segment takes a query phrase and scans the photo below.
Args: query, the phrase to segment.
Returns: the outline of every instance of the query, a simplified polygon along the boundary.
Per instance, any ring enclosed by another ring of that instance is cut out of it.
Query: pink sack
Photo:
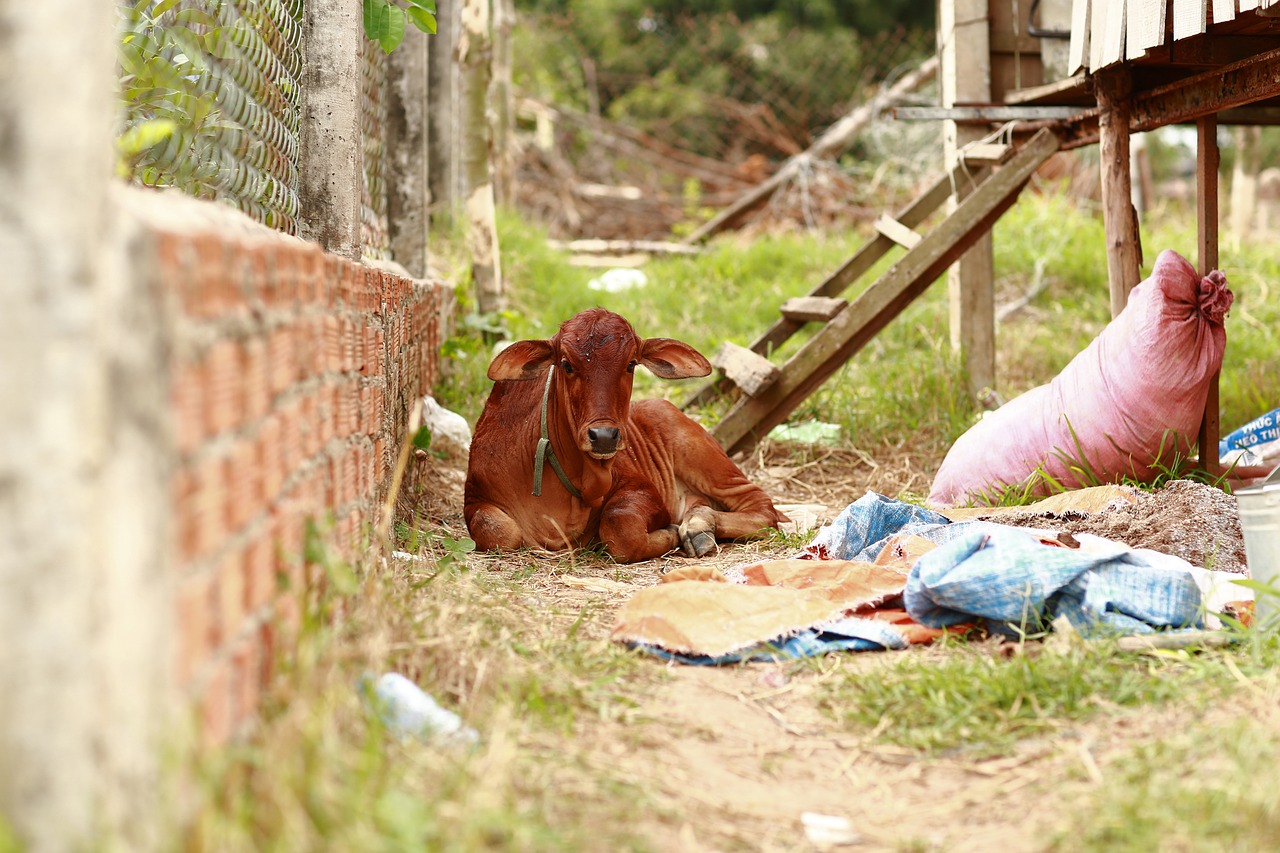
[[[1085,466],[1099,482],[1117,482],[1126,477],[1149,482],[1158,472],[1151,467],[1162,457],[1166,465],[1176,452],[1188,456],[1203,416],[1210,379],[1220,367],[1225,346],[1224,316],[1234,300],[1223,273],[1215,270],[1202,279],[1187,260],[1169,249],[1160,254],[1150,277],[1134,288],[1123,311],[1049,383],[1029,390],[981,420],[958,439],[947,454],[933,482],[929,503],[936,507],[954,506],[998,494],[1001,484],[1022,484],[1039,468],[1067,488],[1094,484],[1079,470]],[[1046,495],[1048,488],[1042,481],[1031,491]]]

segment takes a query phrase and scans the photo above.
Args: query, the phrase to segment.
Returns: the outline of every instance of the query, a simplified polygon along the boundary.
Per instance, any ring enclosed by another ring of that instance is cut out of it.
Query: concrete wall
[[[96,836],[101,825],[118,827],[130,846],[147,846],[155,839],[148,816],[157,788],[156,717],[164,714],[169,682],[168,664],[158,653],[173,617],[166,596],[167,468],[163,385],[157,381],[165,358],[155,318],[158,304],[141,283],[121,274],[122,257],[110,205],[114,5],[53,0],[42,4],[0,4],[0,382],[0,812],[36,850],[66,850]]]
[[[443,287],[409,280],[259,226],[229,208],[117,186],[112,175],[114,5],[80,0],[52,0],[38,4],[0,3],[0,590],[0,817],[32,851],[64,851],[108,844],[140,850],[172,847],[164,822],[173,786],[162,759],[194,732],[210,743],[227,739],[250,717],[299,616],[298,594],[309,579],[300,557],[306,520],[334,520],[334,538],[351,546],[382,495],[410,405],[436,381],[437,354],[452,295]]]

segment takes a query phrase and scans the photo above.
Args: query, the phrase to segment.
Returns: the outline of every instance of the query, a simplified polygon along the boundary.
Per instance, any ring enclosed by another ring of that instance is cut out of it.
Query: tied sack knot
[[[1219,270],[1214,270],[1200,280],[1198,292],[1198,302],[1200,310],[1207,320],[1216,324],[1222,324],[1224,319],[1234,300],[1233,292],[1228,288],[1225,274]]]

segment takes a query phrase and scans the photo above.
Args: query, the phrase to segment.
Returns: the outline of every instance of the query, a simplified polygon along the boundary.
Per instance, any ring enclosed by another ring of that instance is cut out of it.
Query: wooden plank
[[[1090,7],[1090,18],[1088,24],[1090,33],[1089,40],[1089,68],[1092,74],[1103,66],[1103,61],[1108,4],[1106,0],[1095,0]]]
[[[712,361],[713,365],[721,370],[727,378],[749,395],[757,395],[776,381],[781,373],[780,368],[765,358],[744,347],[725,340]]]
[[[1221,23],[1233,20],[1236,16],[1236,5],[1235,0],[1213,0],[1212,10],[1214,23]]]
[[[873,224],[876,231],[892,240],[899,245],[909,249],[914,248],[922,239],[921,235],[886,214],[882,214]]]
[[[1173,6],[1173,37],[1175,41],[1201,34],[1206,31],[1207,23],[1206,19],[1208,0],[1172,0]]]
[[[1086,90],[1088,85],[1088,77],[1082,73],[1076,75],[1038,86],[1014,90],[1007,93],[1004,100],[1006,104],[1011,105],[1033,104],[1039,101],[1060,97],[1064,99],[1083,94]]]
[[[1161,46],[1164,42],[1166,26],[1166,0],[1128,0],[1128,28],[1126,40],[1126,57],[1130,59],[1140,58],[1150,49]]]
[[[789,299],[780,307],[781,314],[788,320],[799,323],[812,322],[828,322],[847,307],[847,302],[842,299],[823,297],[808,296]]]
[[[1012,156],[1014,150],[1011,145],[996,143],[971,143],[963,148],[960,154],[967,166],[990,166],[1002,164]]]
[[[1218,122],[1216,113],[1197,119],[1197,187],[1198,265],[1202,277],[1218,267],[1218,198],[1220,153],[1217,142],[1217,130]],[[1204,414],[1197,437],[1201,467],[1211,471],[1218,467],[1218,445],[1220,436],[1219,411],[1219,370],[1210,379]]]
[[[1239,11],[1242,13],[1249,11],[1253,11],[1257,9],[1259,4],[1257,0],[1239,0]]]
[[[878,233],[838,269],[810,291],[810,296],[832,297],[837,296],[880,261],[896,244],[885,236]],[[951,195],[953,187],[967,181],[980,181],[985,177],[987,169],[972,171],[958,165],[909,203],[895,218],[908,227],[917,227],[944,204]],[[775,321],[749,348],[758,354],[767,354],[790,338],[804,325],[784,318]],[[697,407],[714,398],[727,389],[720,376],[704,384],[684,403],[683,408],[687,410]]]
[[[1091,18],[1090,0],[1073,0],[1071,22],[1071,37],[1069,42],[1067,72],[1072,75],[1089,71],[1090,43],[1089,34],[1089,25]]]
[[[1003,167],[970,193],[953,213],[866,290],[787,361],[777,382],[757,398],[741,397],[712,432],[731,454],[752,446],[786,418],[810,394],[955,262],[1012,204],[1033,173],[1059,147],[1056,135],[1043,128]]]
[[[1102,63],[1103,67],[1121,62],[1125,55],[1125,38],[1127,23],[1127,15],[1126,10],[1127,0],[1112,0],[1107,4],[1106,27],[1103,43]]]

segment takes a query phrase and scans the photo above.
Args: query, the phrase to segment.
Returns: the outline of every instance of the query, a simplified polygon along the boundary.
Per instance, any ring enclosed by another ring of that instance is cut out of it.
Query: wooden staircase
[[[893,217],[883,216],[876,222],[876,236],[806,296],[789,300],[780,307],[780,318],[748,348],[726,343],[712,361],[721,372],[685,402],[685,409],[700,406],[737,388],[740,395],[721,421],[710,432],[732,454],[753,447],[918,296],[982,236],[1012,204],[1035,170],[1059,148],[1059,140],[1049,129],[1042,129],[1015,152],[1007,146],[985,145],[967,149],[960,163]],[[849,302],[841,295],[890,251],[899,246],[906,250],[896,263]],[[770,361],[769,355],[808,323],[822,323],[821,328],[781,366]],[[915,230],[949,199],[955,190],[972,187],[954,211],[924,235]]]

